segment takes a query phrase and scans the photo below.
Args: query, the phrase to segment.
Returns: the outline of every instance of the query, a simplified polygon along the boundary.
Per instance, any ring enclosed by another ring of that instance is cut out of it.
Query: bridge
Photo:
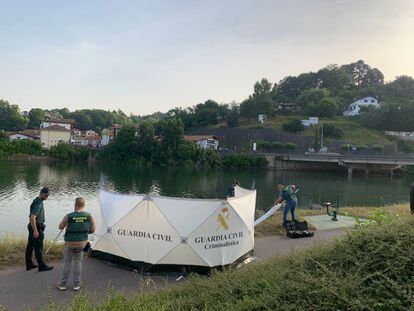
[[[337,153],[319,153],[297,154],[261,154],[264,155],[268,161],[270,167],[274,169],[280,169],[317,170],[346,168],[350,177],[354,170],[363,170],[366,175],[371,171],[389,171],[392,177],[395,170],[400,168],[405,165],[414,165],[414,157],[400,156],[370,156],[344,155]]]

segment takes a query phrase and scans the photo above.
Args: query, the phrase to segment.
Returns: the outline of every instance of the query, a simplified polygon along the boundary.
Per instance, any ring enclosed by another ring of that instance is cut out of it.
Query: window
[[[371,99],[371,103],[374,103],[376,101],[373,99]]]
[[[363,101],[366,103],[369,101],[366,99]]]

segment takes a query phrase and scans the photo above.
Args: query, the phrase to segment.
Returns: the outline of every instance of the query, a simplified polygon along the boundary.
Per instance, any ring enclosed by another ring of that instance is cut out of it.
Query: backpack
[[[286,223],[287,237],[292,238],[312,237],[315,233],[308,230],[308,226],[306,221],[301,222],[299,221],[293,220],[291,221],[287,221]]]

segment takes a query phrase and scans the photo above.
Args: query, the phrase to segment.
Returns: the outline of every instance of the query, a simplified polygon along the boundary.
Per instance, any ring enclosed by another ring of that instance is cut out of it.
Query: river
[[[154,193],[166,196],[205,198],[224,198],[233,178],[238,179],[242,187],[257,189],[257,209],[266,210],[273,204],[276,195],[275,186],[279,183],[296,184],[301,188],[298,194],[299,208],[308,208],[312,203],[333,202],[338,194],[341,206],[379,206],[392,203],[409,202],[409,188],[414,178],[410,176],[396,176],[392,179],[388,176],[375,175],[371,176],[354,176],[350,181],[345,173],[335,172],[281,172],[265,170],[254,171],[246,170],[199,170],[161,167],[148,169],[133,169],[126,167],[99,164],[91,165],[84,164],[17,162],[2,161],[0,165],[0,236],[10,233],[16,235],[25,235],[30,203],[38,193],[42,186],[46,185],[51,188],[51,194],[45,205],[48,238],[52,238],[58,233],[57,226],[62,217],[73,209],[74,199],[78,196],[85,197],[87,204],[87,208],[93,211],[98,207],[98,192],[100,188],[119,193]]]

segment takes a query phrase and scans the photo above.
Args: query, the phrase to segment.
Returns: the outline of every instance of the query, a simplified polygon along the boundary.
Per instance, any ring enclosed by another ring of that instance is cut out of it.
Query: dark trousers
[[[44,230],[44,226],[42,225],[38,225],[37,227],[39,234],[39,238],[35,239],[33,236],[33,230],[30,224],[28,226],[29,235],[28,233],[28,241],[26,249],[25,256],[26,267],[31,267],[29,266],[33,265],[32,258],[33,252],[34,250],[35,257],[39,267],[45,266],[46,265],[43,259],[43,252]]]

